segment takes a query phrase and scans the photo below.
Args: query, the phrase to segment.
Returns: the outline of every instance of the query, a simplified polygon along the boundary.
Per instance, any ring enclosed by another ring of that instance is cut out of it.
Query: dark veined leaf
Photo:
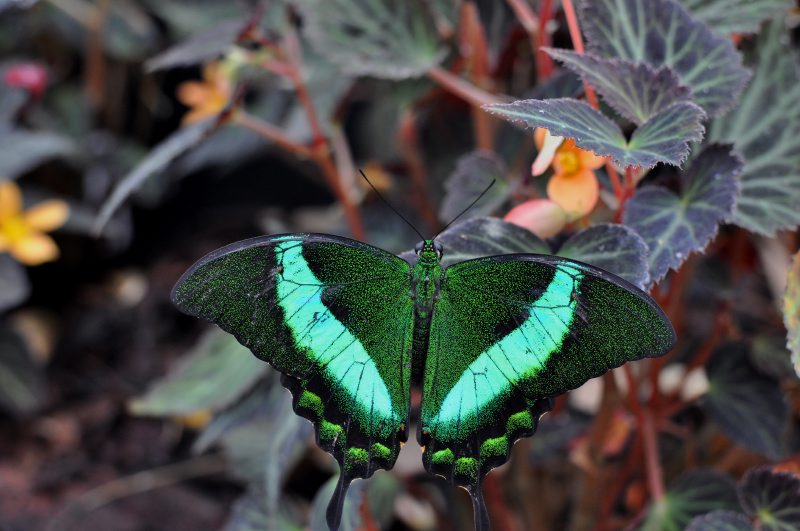
[[[675,481],[670,486],[664,497],[651,505],[646,518],[640,529],[644,531],[683,531],[693,517],[715,510],[726,510],[735,511],[739,510],[735,483],[729,476],[710,470],[692,470],[683,474]]]
[[[788,275],[786,291],[784,295],[783,306],[783,317],[787,332],[787,346],[791,353],[793,363],[796,374],[800,377],[800,252],[794,255],[791,268]]]
[[[437,240],[443,245],[442,267],[446,267],[455,263],[479,257],[518,253],[551,254],[549,246],[530,231],[518,226],[496,218],[480,217],[457,223],[438,236]],[[399,256],[412,264],[416,258],[414,251],[406,251]]]
[[[304,31],[318,52],[351,74],[391,79],[400,79],[420,76],[433,66],[439,63],[443,56],[431,11],[423,0],[410,0],[402,2],[387,0],[327,0],[323,2],[303,0],[298,3],[304,16]]]
[[[769,458],[778,459],[784,454],[783,436],[787,426],[790,412],[777,381],[758,373],[750,362],[748,354],[748,345],[741,343],[729,343],[721,346],[713,355],[707,367],[709,389],[703,400],[703,405],[710,417],[726,435],[736,442]]]
[[[504,163],[497,155],[490,151],[477,150],[461,157],[458,161],[454,171],[445,182],[445,195],[438,215],[443,222],[448,223],[453,219],[494,181],[492,188],[471,208],[462,216],[468,219],[491,213],[505,202],[509,198],[510,188],[506,180],[507,171]]]
[[[35,132],[18,129],[6,129],[0,128],[0,145],[3,149],[0,153],[0,180],[16,178],[23,174],[52,159],[74,156],[77,152],[75,144],[66,137],[51,132]]]
[[[712,29],[721,34],[757,32],[761,23],[765,20],[776,17],[788,11],[794,3],[790,0],[681,0],[682,4],[686,7],[694,18],[708,24]]]
[[[11,328],[6,323],[0,322],[0,408],[16,414],[26,414],[32,412],[42,404],[46,392],[44,377],[41,370],[33,360],[23,339]]]
[[[346,493],[339,531],[356,531],[364,528],[361,511],[361,506],[364,501],[365,493],[372,479],[361,479],[353,482]],[[326,511],[337,484],[338,476],[334,476],[316,493],[311,509],[310,531],[329,531],[326,516]]]
[[[633,230],[620,224],[601,224],[579,231],[568,239],[557,252],[558,255],[588,263],[606,270],[617,275],[642,289],[649,283],[648,262],[647,263],[648,250],[647,243]]]
[[[552,57],[577,74],[594,88],[616,112],[639,126],[674,103],[691,100],[691,91],[686,87],[681,85],[678,77],[672,69],[666,66],[656,69],[644,63],[636,63],[619,59],[602,57],[589,53],[579,54],[570,50],[546,48],[545,51]]]
[[[215,116],[196,123],[180,128],[152,149],[146,157],[130,172],[121,179],[101,208],[94,225],[94,232],[100,233],[120,205],[139,187],[143,184],[148,177],[164,169],[174,160],[199,143],[214,131],[219,124],[219,120]]]
[[[147,61],[144,66],[149,72],[178,67],[189,66],[203,63],[217,58],[225,52],[234,44],[241,33],[249,24],[249,20],[234,19],[223,21],[173,46]]]
[[[30,283],[25,268],[7,254],[0,254],[0,313],[4,312],[9,309],[23,302],[28,298],[30,291]]]
[[[215,327],[209,330],[191,352],[180,363],[173,372],[150,388],[145,395],[132,401],[129,409],[135,414],[141,415],[164,416],[185,415],[204,410],[218,411],[228,406],[245,394],[266,373],[267,365],[256,358],[232,336],[223,332]]]
[[[800,476],[785,472],[775,472],[766,466],[748,471],[739,485],[739,496],[741,504],[746,513],[757,520],[757,529],[764,531],[791,531],[800,529]]]
[[[677,269],[691,253],[703,250],[716,234],[719,224],[729,217],[733,209],[739,189],[738,175],[742,167],[742,162],[739,156],[731,151],[731,145],[710,145],[679,175],[681,192],[677,194],[662,186],[654,185],[641,187],[626,205],[623,222],[640,234],[649,247],[649,264],[651,281],[655,282],[661,279],[669,269]]]
[[[659,112],[635,130],[628,140],[619,125],[584,102],[568,98],[546,100],[521,100],[506,104],[495,104],[483,106],[489,111],[505,119],[530,128],[543,127],[555,135],[573,138],[578,147],[589,150],[600,156],[609,156],[620,166],[632,166],[651,167],[660,162],[675,165],[680,165],[689,153],[689,142],[701,140],[703,135],[702,121],[704,114],[701,108],[690,102],[676,103]]]
[[[778,230],[796,228],[800,223],[800,154],[800,82],[796,70],[795,58],[788,48],[788,35],[783,22],[775,22],[768,25],[759,37],[755,51],[748,61],[756,71],[752,81],[742,96],[740,104],[735,113],[713,120],[709,128],[708,141],[731,142],[744,157],[745,163],[741,176],[741,193],[732,217],[734,223],[749,230],[770,236]]]
[[[711,116],[716,116],[732,107],[748,80],[749,73],[742,65],[741,57],[729,39],[715,34],[703,23],[693,19],[676,0],[591,0],[582,2],[582,27],[586,33],[590,51],[631,61],[635,63],[644,62],[654,67],[669,66],[679,74],[682,83],[691,88],[694,100]]]
[[[735,512],[718,510],[693,518],[690,522],[685,531],[751,531],[754,529],[750,521],[745,515]]]

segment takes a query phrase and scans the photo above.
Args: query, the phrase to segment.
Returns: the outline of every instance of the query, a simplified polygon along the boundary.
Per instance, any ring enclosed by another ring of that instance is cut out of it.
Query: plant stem
[[[547,28],[553,14],[553,0],[542,0],[539,12],[539,23],[534,50],[536,59],[537,71],[538,80],[545,80],[551,77],[555,69],[553,60],[542,48],[550,45],[550,35]]]
[[[664,496],[663,474],[660,462],[657,435],[652,415],[649,410],[642,411],[642,421],[641,425],[642,433],[642,437],[646,461],[646,467],[648,483],[651,496],[657,502],[661,500]]]
[[[314,155],[313,151],[307,147],[294,141],[286,136],[281,130],[262,120],[245,112],[240,110],[234,114],[233,122],[246,128],[258,134],[262,137],[301,158],[313,159]]]
[[[460,77],[438,66],[431,66],[427,72],[428,76],[449,92],[463,99],[472,105],[481,106],[489,104],[506,103],[506,99],[499,97],[472,84]]]

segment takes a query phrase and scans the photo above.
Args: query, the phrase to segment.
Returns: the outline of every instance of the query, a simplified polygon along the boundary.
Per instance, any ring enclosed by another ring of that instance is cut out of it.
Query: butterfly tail
[[[490,524],[488,511],[485,503],[480,477],[475,485],[471,486],[467,489],[472,500],[475,526],[475,531],[490,531]]]
[[[339,478],[326,512],[326,519],[330,531],[338,531],[341,523],[343,511],[343,507],[347,491],[350,484],[350,479],[346,478],[344,473],[340,473]]]

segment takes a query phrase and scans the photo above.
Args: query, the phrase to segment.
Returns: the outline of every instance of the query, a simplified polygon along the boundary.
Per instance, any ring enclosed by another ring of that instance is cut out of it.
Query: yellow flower
[[[31,266],[38,265],[58,258],[59,251],[53,239],[43,233],[52,231],[63,225],[69,214],[68,204],[60,200],[48,200],[34,206],[23,212],[22,197],[19,187],[12,181],[2,181],[0,185],[0,252],[8,252],[20,263]]]
[[[182,123],[187,124],[199,121],[207,117],[214,116],[223,110],[230,100],[232,92],[229,69],[224,67],[220,61],[207,64],[203,69],[203,82],[191,81],[181,83],[178,88],[177,97],[185,105],[191,109],[183,118]]]
[[[548,183],[547,190],[548,197],[573,217],[578,217],[588,214],[595,206],[599,197],[599,184],[595,175],[594,171],[605,164],[605,158],[597,156],[590,151],[578,148],[573,139],[568,139],[560,143],[552,154],[552,158],[548,161],[555,172]],[[541,133],[537,130],[535,139],[540,151],[545,144],[545,133]]]

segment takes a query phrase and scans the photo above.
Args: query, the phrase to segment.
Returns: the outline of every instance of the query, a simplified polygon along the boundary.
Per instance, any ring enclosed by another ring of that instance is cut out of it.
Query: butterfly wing
[[[535,255],[505,255],[461,262],[446,269],[432,319],[427,357],[425,362],[422,405],[418,437],[425,448],[423,458],[426,468],[470,490],[476,506],[476,516],[488,526],[480,495],[480,481],[490,469],[505,462],[515,439],[533,434],[540,415],[550,409],[550,398],[575,388],[590,379],[628,361],[665,354],[675,344],[674,329],[652,298],[627,282],[598,268],[559,257]]]
[[[328,518],[332,529],[338,528],[345,491],[352,479],[371,475],[377,469],[391,468],[407,435],[413,319],[413,303],[409,294],[409,267],[406,262],[382,250],[353,240],[326,235],[293,234],[255,238],[226,247],[207,255],[185,273],[173,290],[173,301],[182,311],[214,322],[284,374],[282,381],[292,392],[295,411],[315,423],[318,444],[335,457],[341,466],[340,483],[329,508]]]

